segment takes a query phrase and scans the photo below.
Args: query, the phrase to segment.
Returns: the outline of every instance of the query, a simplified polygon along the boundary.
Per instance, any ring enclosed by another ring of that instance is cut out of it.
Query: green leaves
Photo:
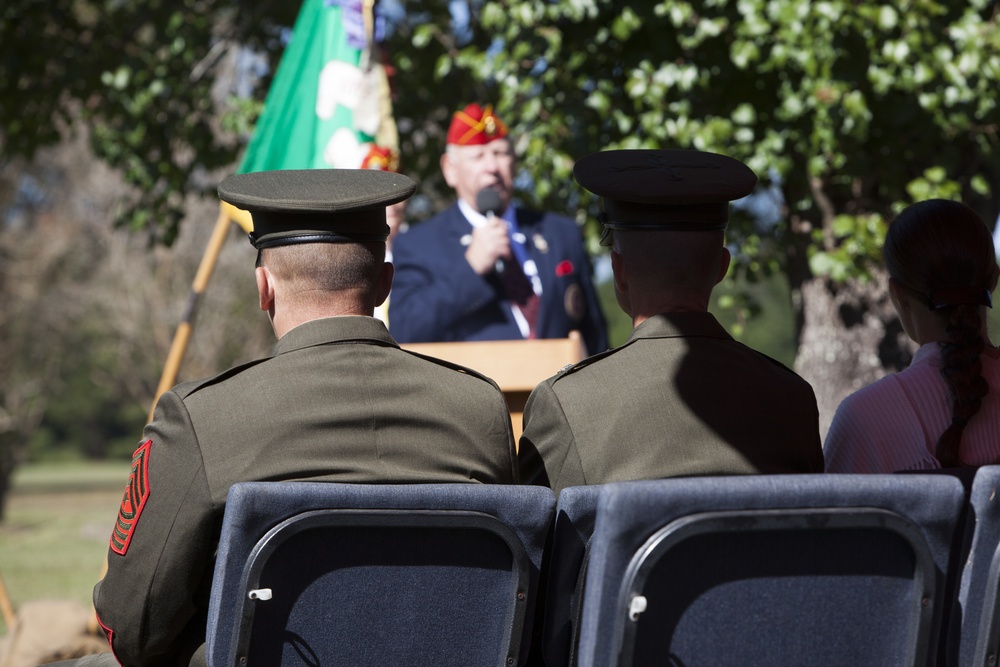
[[[1000,33],[992,3],[927,0],[858,3],[847,0],[641,0],[624,4],[601,0],[498,0],[470,5],[469,26],[456,26],[445,3],[403,0],[405,14],[388,43],[404,168],[435,201],[447,197],[437,166],[449,113],[470,101],[493,102],[521,141],[522,200],[559,209],[586,206],[589,229],[597,230],[589,197],[575,186],[568,165],[588,152],[614,147],[679,147],[719,151],[744,160],[764,178],[780,180],[788,213],[769,234],[785,241],[754,247],[765,266],[774,260],[791,275],[863,276],[863,264],[876,258],[866,249],[855,249],[834,220],[889,215],[899,204],[928,196],[956,196],[993,217],[992,186],[1000,180],[1000,113],[995,92],[1000,86]],[[26,154],[58,138],[57,120],[83,108],[95,149],[136,187],[135,197],[122,212],[121,221],[146,230],[154,241],[168,241],[175,233],[183,196],[200,188],[192,174],[232,164],[255,119],[268,82],[263,79],[251,99],[212,95],[231,45],[248,44],[277,62],[281,47],[277,27],[292,25],[299,4],[251,3],[244,0],[188,0],[182,4],[148,0],[130,2],[9,0],[0,13],[0,133],[6,154]],[[36,48],[43,38],[48,52],[66,55],[54,60]]]
[[[857,278],[867,282],[871,277],[870,269],[880,261],[880,249],[885,237],[886,223],[882,217],[874,214],[858,215],[841,214],[835,217],[830,230],[834,243],[826,243],[818,237],[809,255],[809,266],[813,275],[829,277],[836,281],[844,281],[850,278]],[[822,231],[817,231],[816,235],[822,235]]]
[[[30,155],[38,148],[59,140],[58,123],[68,126],[81,120],[88,125],[94,153],[117,169],[134,189],[115,222],[146,233],[151,242],[170,243],[176,236],[186,194],[199,192],[201,187],[191,176],[197,171],[210,171],[234,162],[239,146],[217,123],[223,111],[213,105],[215,79],[222,76],[227,43],[222,31],[235,25],[252,29],[253,39],[267,33],[270,23],[252,3],[189,0],[185,4],[146,0],[125,3],[101,0],[55,0],[49,4],[26,0],[4,2],[4,21],[0,22],[0,136],[6,155]],[[251,26],[243,21],[256,17]]]
[[[914,179],[907,184],[906,190],[913,202],[932,198],[959,199],[963,189],[961,183],[948,177],[946,167],[939,165],[926,168],[920,177]],[[974,182],[969,186],[978,194],[988,194],[989,187],[987,181],[980,177],[974,177]]]

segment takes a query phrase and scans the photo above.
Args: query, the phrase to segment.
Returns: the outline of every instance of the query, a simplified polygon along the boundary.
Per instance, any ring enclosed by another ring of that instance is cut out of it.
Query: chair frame
[[[982,613],[976,638],[973,665],[987,665],[996,664],[998,653],[1000,653],[1000,614],[997,607],[1000,596],[1000,544],[993,553],[985,586],[985,591],[982,606]]]
[[[634,598],[641,595],[647,579],[659,561],[669,550],[690,538],[703,534],[725,532],[763,532],[781,530],[826,530],[865,528],[878,528],[896,533],[912,548],[915,558],[914,582],[920,592],[920,603],[913,611],[909,642],[912,651],[906,660],[907,664],[924,665],[930,646],[936,588],[936,568],[929,547],[919,530],[911,521],[892,511],[872,507],[838,508],[817,507],[800,509],[768,509],[701,512],[679,518],[656,531],[634,555],[626,570],[618,601],[621,613],[613,631],[619,648],[617,664],[622,667],[631,667],[639,618],[629,618],[629,610]]]
[[[500,538],[510,550],[516,582],[510,594],[515,601],[505,628],[506,653],[498,655],[498,665],[508,665],[517,663],[522,637],[515,629],[523,627],[526,611],[527,589],[529,585],[530,558],[516,533],[500,519],[482,512],[466,510],[364,509],[320,509],[304,511],[285,519],[270,529],[257,541],[248,558],[241,577],[238,591],[240,595],[235,615],[239,621],[233,631],[228,655],[233,656],[235,666],[247,665],[256,605],[267,602],[251,595],[258,591],[262,572],[270,556],[287,540],[304,531],[320,528],[335,527],[341,528],[364,527],[391,528],[395,527],[449,529],[463,530],[474,529],[486,531]]]

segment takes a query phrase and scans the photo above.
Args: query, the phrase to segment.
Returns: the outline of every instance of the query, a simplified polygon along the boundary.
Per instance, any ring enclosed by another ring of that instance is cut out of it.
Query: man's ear
[[[440,168],[447,184],[453,189],[455,188],[456,176],[456,169],[458,168],[453,156],[446,150],[441,156],[439,164],[440,164]]]
[[[998,283],[998,279],[1000,279],[1000,265],[995,265],[992,276],[990,280],[989,287],[989,291],[992,293],[996,288]]]
[[[610,254],[611,260],[615,290],[621,293],[627,293],[628,285],[628,280],[626,274],[624,258],[616,251],[612,250]]]
[[[617,251],[611,250],[611,257],[615,297],[618,304],[622,311],[631,317],[633,315],[631,306],[629,288],[629,279],[624,258]]]
[[[375,307],[377,307],[383,304],[388,297],[390,292],[394,275],[394,267],[392,263],[388,262],[384,262],[378,278]]]
[[[259,298],[259,306],[262,311],[269,312],[273,306],[274,302],[274,288],[273,277],[267,269],[263,267],[257,267],[255,270],[255,276]]]
[[[717,285],[725,278],[731,263],[731,253],[727,246],[723,245],[720,260],[719,271],[714,284]]]

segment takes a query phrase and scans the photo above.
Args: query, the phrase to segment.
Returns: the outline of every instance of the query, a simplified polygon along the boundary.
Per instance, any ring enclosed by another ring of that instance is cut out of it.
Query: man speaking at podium
[[[512,204],[515,157],[506,126],[488,107],[471,104],[453,115],[440,165],[446,181],[456,192],[457,202],[439,214],[399,235],[393,247],[395,271],[390,316],[391,333],[400,343],[565,338],[573,329],[580,332],[590,355],[608,348],[606,325],[591,280],[591,266],[576,223],[564,216],[523,209]]]

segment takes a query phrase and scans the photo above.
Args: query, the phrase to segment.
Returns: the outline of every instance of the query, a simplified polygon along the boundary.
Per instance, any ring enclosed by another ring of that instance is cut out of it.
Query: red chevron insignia
[[[131,471],[111,540],[111,549],[121,555],[125,555],[127,551],[136,525],[150,492],[148,474],[149,454],[152,441],[148,440],[139,446],[133,455]]]

